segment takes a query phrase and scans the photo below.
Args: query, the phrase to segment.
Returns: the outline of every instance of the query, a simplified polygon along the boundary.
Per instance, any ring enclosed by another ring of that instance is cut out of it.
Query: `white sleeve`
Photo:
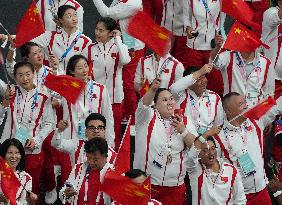
[[[6,112],[7,112],[9,108],[7,107],[3,107],[1,103],[0,106],[0,126],[4,121]]]
[[[266,83],[265,84],[262,88],[264,98],[265,97],[270,96],[274,96],[275,84],[275,71],[273,66],[271,65],[270,64],[266,79]]]
[[[0,94],[1,96],[5,96],[6,90],[7,89],[7,85],[4,81],[0,79]]]
[[[140,59],[137,65],[136,71],[135,73],[134,84],[134,88],[138,93],[141,90],[142,86],[141,86],[143,82],[141,82],[141,81],[143,74],[141,70],[142,70],[141,59]]]
[[[135,125],[139,125],[143,124],[149,120],[147,119],[151,119],[150,118],[154,113],[154,111],[152,107],[151,106],[147,106],[143,104],[143,98],[141,98],[138,103],[138,104],[135,114]]]
[[[31,40],[32,42],[36,43],[40,46],[44,48],[47,48],[49,45],[52,33],[51,31],[44,31],[46,32],[37,37]]]
[[[225,70],[228,66],[230,62],[230,55],[231,55],[230,51],[226,51],[221,53],[220,53],[216,59],[215,58],[214,64],[215,68],[219,70]]]
[[[124,3],[121,2],[117,4],[110,7],[108,7],[104,4],[103,0],[93,0],[94,3],[98,11],[102,17],[108,17],[112,18],[116,20],[125,19],[130,17],[134,15],[137,11],[142,9],[142,4],[141,0],[129,0],[128,2]]]
[[[262,130],[274,121],[276,116],[282,114],[282,97],[280,96],[276,101],[276,105],[275,105],[264,115],[260,118],[258,122],[262,125]]]
[[[199,164],[199,154],[201,150],[198,150],[194,145],[194,143],[189,150],[188,152],[187,150],[187,158],[188,156],[187,163],[187,170],[189,174],[193,173],[193,172],[197,171]]]
[[[65,197],[64,192],[67,187],[66,188],[66,183],[74,184],[75,180],[75,173],[76,167],[75,165],[72,169],[72,170],[66,182],[62,188],[59,193],[59,197],[62,203],[62,204],[66,204],[67,200],[69,202],[71,202],[74,197],[71,197],[68,199]]]
[[[239,172],[238,170],[234,181],[234,182],[232,190],[233,200],[234,200],[234,204],[239,205],[245,205],[247,201],[245,194],[243,185],[240,173]]]
[[[183,77],[183,73],[185,69],[184,68],[183,64],[182,64],[180,61],[177,65],[175,73],[175,77],[174,82],[178,81],[179,79]]]
[[[223,124],[224,118],[224,112],[221,99],[220,99],[218,104],[217,107],[217,113],[216,111],[217,115],[215,117],[214,124],[215,126],[219,126]]]
[[[78,144],[78,139],[76,138],[70,139],[66,139],[63,137],[63,133],[65,132],[58,132],[58,129],[56,129],[53,137],[51,143],[51,145],[60,151],[69,153],[73,153],[75,150]]]
[[[77,12],[78,22],[78,28],[80,32],[83,32],[83,20],[84,10],[82,6],[81,6],[75,11]]]
[[[51,132],[51,131],[55,129],[55,124],[54,120],[55,118],[54,113],[52,109],[51,98],[49,97],[46,101],[44,105],[44,111],[41,119],[40,120],[40,125],[38,133],[34,138],[36,145],[41,147],[42,144],[45,139]]]
[[[170,86],[170,88],[169,88],[171,92],[176,99],[178,99],[184,94],[185,90],[196,82],[197,81],[193,78],[193,74],[191,74],[187,76],[181,78]]]
[[[101,113],[106,119],[106,139],[109,146],[114,149],[115,147],[115,140],[114,125],[114,121],[112,107],[110,99],[106,86],[105,86],[103,91],[102,98],[102,105]]]
[[[263,26],[265,26],[269,27],[273,29],[277,27],[278,26],[282,23],[282,19],[279,18],[278,12],[279,10],[275,8],[271,8],[271,9],[266,10],[263,15]]]
[[[81,54],[87,58],[88,58],[89,47],[92,43],[92,40],[88,37],[84,35],[88,40],[88,42],[84,49],[83,49]]]
[[[13,75],[14,71],[14,67],[16,63],[15,61],[9,62],[7,59],[6,64],[6,68],[5,68],[9,76],[14,79],[14,73]]]
[[[119,53],[119,59],[120,57],[119,61],[121,65],[125,65],[129,63],[131,60],[128,50],[127,46],[124,44],[123,43],[120,36],[118,36],[115,38],[115,42],[117,46]]]
[[[183,12],[184,26],[185,30],[187,26],[191,27],[192,25],[192,12],[191,8],[190,1],[185,0],[181,0],[183,1]]]

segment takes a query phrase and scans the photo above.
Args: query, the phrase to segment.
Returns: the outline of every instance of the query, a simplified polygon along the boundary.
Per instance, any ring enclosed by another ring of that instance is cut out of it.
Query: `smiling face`
[[[11,167],[14,171],[16,171],[16,167],[17,167],[21,159],[21,155],[19,150],[16,146],[12,145],[7,149],[7,151],[5,157],[5,159],[7,162]]]
[[[15,74],[15,79],[20,86],[24,89],[28,91],[33,89],[34,87],[33,80],[34,74],[31,68],[25,65],[24,66],[18,67]]]
[[[194,84],[189,87],[192,91],[194,91],[198,96],[198,94],[202,94],[206,89],[208,80],[207,79],[205,75],[204,75],[200,77]]]
[[[199,156],[201,159],[201,163],[202,163],[207,167],[209,168],[210,167],[217,161],[217,157],[216,148],[213,142],[209,140],[207,143],[203,143],[202,146],[201,151],[199,155]],[[208,143],[208,147],[207,145]]]
[[[97,42],[100,42],[105,44],[107,42],[112,38],[112,32],[107,29],[104,22],[98,22],[95,29],[95,38]]]
[[[34,67],[38,68],[42,66],[43,62],[43,54],[42,49],[37,46],[32,46],[30,49],[30,51],[28,55],[28,62],[30,62]]]
[[[165,90],[160,92],[158,98],[156,102],[155,107],[158,111],[162,118],[168,119],[173,116],[176,105],[175,100],[173,96],[168,90]]]
[[[88,75],[88,71],[89,69],[88,64],[86,60],[81,58],[82,59],[79,59],[75,66],[74,73],[73,71],[73,76],[83,81],[85,81],[87,79]]]

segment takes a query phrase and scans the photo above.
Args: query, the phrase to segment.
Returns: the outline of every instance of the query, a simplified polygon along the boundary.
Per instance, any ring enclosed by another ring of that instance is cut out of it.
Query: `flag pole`
[[[3,25],[0,21],[0,25],[9,36],[11,36],[11,35],[8,31]]]
[[[216,54],[216,55],[212,61],[211,63],[214,67],[216,65],[214,64],[216,60],[218,57],[218,56],[223,48],[225,43],[226,42],[223,42],[220,48]]]

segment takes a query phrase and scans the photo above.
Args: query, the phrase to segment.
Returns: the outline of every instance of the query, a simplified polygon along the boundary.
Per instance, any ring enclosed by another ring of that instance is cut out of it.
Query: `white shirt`
[[[84,11],[82,6],[75,0],[39,0],[36,4],[42,18],[45,28],[45,30],[50,31],[56,31],[57,29],[56,24],[53,19],[54,19],[52,12],[54,12],[55,16],[56,14],[57,16],[58,8],[63,5],[68,5],[72,6],[76,9],[78,20],[78,27],[81,32],[83,32],[83,17]],[[51,6],[50,4],[49,2],[51,2]]]
[[[281,115],[282,107],[282,101],[281,96],[277,101],[277,105],[273,106],[268,112],[257,121],[251,120],[248,118],[240,127],[236,127],[232,125],[227,121],[224,122],[223,127],[221,131],[218,136],[215,136],[215,140],[217,141],[218,145],[221,149],[223,156],[228,162],[233,164],[239,170],[241,175],[244,188],[245,194],[256,193],[264,189],[269,180],[266,177],[264,168],[263,149],[264,145],[263,130],[274,120],[276,115]],[[246,178],[242,171],[242,170],[238,164],[238,159],[242,154],[245,148],[255,165],[255,169],[256,173],[252,174]]]
[[[218,159],[220,167],[219,173],[214,173],[211,169],[207,169],[204,165],[199,163],[199,154],[201,150],[196,149],[196,147],[192,146],[188,153],[188,172],[191,186],[192,190],[192,205],[207,205],[205,204],[213,205],[221,205],[225,204],[232,205],[234,204],[239,205],[245,205],[247,200],[245,195],[241,177],[236,167],[231,164],[225,163],[222,159]]]
[[[163,4],[162,19],[161,26],[164,27],[173,33],[173,35],[180,36],[186,36],[186,29],[184,25],[183,3],[183,1],[181,0],[163,0]]]
[[[262,30],[261,41],[270,46],[270,49],[264,49],[263,51],[265,56],[270,59],[272,63],[271,66],[274,67],[275,71],[275,79],[282,80],[282,61],[281,46],[282,42],[278,39],[281,39],[281,34],[279,36],[279,29],[281,33],[282,32],[282,19],[279,18],[278,13],[278,7],[272,7],[265,11],[263,15]]]
[[[244,66],[239,66],[241,61],[242,57],[235,52],[226,51],[219,54],[217,59],[215,62],[215,67],[221,71],[223,77],[224,89],[224,95],[230,92],[237,92],[242,95],[245,96],[248,106],[253,106],[265,98],[274,94],[274,72],[273,67],[270,66],[270,60],[262,55],[256,52],[255,57],[253,61],[249,63],[243,62]]]
[[[113,1],[110,7],[108,7],[104,4],[103,0],[93,0],[94,3],[97,9],[101,16],[105,17],[109,17],[119,21],[120,27],[122,32],[127,32],[127,30],[128,24],[132,16],[133,16],[140,10],[142,10],[142,1],[140,0],[129,0],[125,2],[124,2],[117,0],[113,0]],[[135,38],[135,44],[133,47],[129,47],[129,49],[140,50],[144,48],[145,44],[139,40]]]
[[[215,36],[216,29],[220,28],[220,21],[221,0],[204,0],[207,4],[210,12],[207,12],[205,8],[202,0],[181,0],[184,1],[183,7],[184,9],[184,20],[185,30],[187,26],[191,27],[194,31],[198,31],[199,35],[195,38],[191,39],[187,38],[187,47],[198,50],[211,50],[211,44],[210,46],[211,41]]]
[[[84,125],[85,120],[90,113],[99,113],[103,115],[106,119],[107,123],[106,130],[106,138],[108,145],[114,148],[114,140],[115,136],[114,129],[114,122],[112,108],[109,95],[107,89],[104,85],[96,83],[96,82],[91,80],[87,83],[85,87],[82,91],[75,104],[71,104],[67,102],[64,98],[62,99],[63,113],[63,120],[67,120],[70,123],[68,127],[62,132],[65,139],[79,138],[78,133],[79,124],[77,123],[81,123]],[[91,99],[91,92],[93,92]],[[94,86],[91,88],[92,84]]]
[[[136,132],[135,143],[136,145],[135,150],[133,168],[140,169],[151,175],[151,183],[155,185],[166,186],[179,186],[183,184],[186,170],[187,157],[185,153],[186,148],[183,139],[177,131],[171,125],[166,128],[164,124],[169,124],[160,117],[159,113],[149,106],[145,106],[143,103],[142,97],[138,104],[135,116],[135,126]],[[192,123],[188,122],[186,126],[194,135],[195,133]],[[172,159],[171,163],[167,162],[170,155]],[[161,165],[161,167],[157,165]]]
[[[183,75],[184,69],[183,64],[174,58],[169,54],[167,54],[158,61],[155,55],[151,54],[151,55],[144,57],[140,58],[137,67],[135,74],[134,83],[135,88],[139,91],[141,90],[142,86],[141,86],[144,82],[147,79],[150,84],[152,83],[154,79],[158,76],[160,76],[161,80],[161,88],[168,88],[175,82],[180,79]]]
[[[6,139],[15,138],[16,130],[21,127],[27,129],[29,137],[30,138],[34,139],[36,145],[34,151],[25,148],[26,154],[37,154],[41,152],[42,144],[44,140],[48,135],[55,127],[54,114],[52,110],[51,101],[49,95],[39,90],[33,113],[31,107],[34,103],[34,99],[36,95],[36,89],[28,91],[25,90],[20,87],[17,87],[15,96],[11,100],[11,107],[5,108],[0,104],[0,113],[7,112],[7,119],[5,125],[0,142],[3,143]]]
[[[72,185],[74,189],[78,194],[80,189],[83,184],[86,173],[86,172],[88,165],[87,163],[83,163],[79,164],[76,164],[73,168],[66,183],[68,183]],[[64,203],[68,202],[72,205],[79,205],[81,204],[77,204],[78,196],[79,195],[75,195],[67,200],[64,194],[65,188],[66,190],[66,185],[64,185],[64,187],[60,190],[59,195],[59,197],[63,204],[66,204]],[[99,201],[100,197],[103,197],[105,205],[110,205],[111,203],[111,199],[107,194],[103,192],[99,192],[97,197],[96,201]],[[105,174],[106,174],[107,170],[112,169],[112,165],[111,165],[108,163],[106,163],[102,170],[100,172],[100,181],[103,182]]]
[[[150,199],[148,202],[148,205],[162,205],[162,203],[154,199]],[[110,204],[113,205],[123,205],[119,203],[115,201],[114,201]]]
[[[73,55],[77,55],[80,54],[86,57],[87,59],[88,50],[88,46],[92,43],[91,39],[84,35],[78,30],[69,36],[63,29],[60,31],[47,31],[41,35],[32,40],[34,42],[44,48],[46,56],[47,55],[51,52],[60,60],[63,55],[68,48],[70,48],[70,46],[75,39],[78,38],[77,42],[75,44],[59,64],[58,74],[65,74],[68,61]],[[79,34],[81,34],[80,36],[79,38]]]
[[[111,103],[122,103],[124,96],[123,89],[122,72],[123,66],[129,63],[131,59],[128,52],[128,48],[122,42],[121,37],[117,37],[112,39],[105,44],[101,43],[91,44],[89,48],[88,58],[91,63],[90,69],[92,69],[93,76],[95,81],[102,84],[106,85],[109,90],[109,94],[111,99]]]
[[[203,134],[203,130],[204,132],[213,126],[218,126],[223,124],[223,109],[221,100],[219,95],[214,92],[209,90],[205,90],[203,94],[199,97],[195,94],[196,93],[188,88],[196,82],[192,75],[189,75],[182,78],[173,84],[170,89],[174,96],[176,100],[179,107],[183,109],[184,115],[188,117],[189,120],[192,120],[196,127],[199,135]]]

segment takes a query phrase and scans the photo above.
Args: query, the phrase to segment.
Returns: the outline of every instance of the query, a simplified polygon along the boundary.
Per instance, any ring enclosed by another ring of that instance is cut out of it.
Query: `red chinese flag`
[[[130,127],[132,124],[132,120],[131,115],[126,130],[124,134],[123,139],[120,145],[119,150],[114,163],[115,171],[116,171],[122,174],[130,169]]]
[[[116,172],[111,170],[106,173],[103,184],[102,184],[100,189],[104,192],[111,196],[114,200],[123,205],[147,205],[150,197],[150,186],[147,182],[147,180],[142,184],[137,184],[132,181],[127,177],[123,176],[118,172]]]
[[[265,44],[258,38],[256,33],[248,29],[244,26],[238,22],[235,22],[230,30],[228,34],[225,42],[223,46],[223,48],[236,51],[243,52],[251,52],[253,51],[261,45],[262,45],[269,50],[269,46]]]
[[[0,186],[4,195],[6,199],[8,199],[11,205],[16,205],[16,196],[17,192],[21,185],[19,180],[18,179],[15,175],[14,172],[6,161],[1,157],[0,158]]]
[[[16,30],[16,34],[15,47],[19,47],[29,41],[45,32],[43,22],[39,13],[39,11],[34,0],[33,0],[30,5],[26,12],[17,26]]]
[[[268,97],[267,99],[253,107],[246,112],[244,113],[244,117],[253,119],[258,120],[266,113],[275,105],[276,105],[276,99],[271,98],[273,97]]]
[[[142,41],[148,45],[151,49],[155,51],[158,55],[163,56],[169,51],[170,47],[171,37],[171,33],[167,29],[163,28],[156,24],[148,14],[142,11],[139,11],[136,15],[132,17],[129,23],[127,31],[130,35]]]
[[[81,80],[68,75],[59,75],[57,76],[52,74],[48,74],[46,78],[45,85],[48,88],[58,93],[62,96],[69,102],[73,104],[75,103],[81,92],[84,88],[85,86],[85,82],[81,81]]]
[[[143,85],[140,91],[140,96],[143,97],[148,91],[150,87],[149,80],[148,82],[147,78]]]

